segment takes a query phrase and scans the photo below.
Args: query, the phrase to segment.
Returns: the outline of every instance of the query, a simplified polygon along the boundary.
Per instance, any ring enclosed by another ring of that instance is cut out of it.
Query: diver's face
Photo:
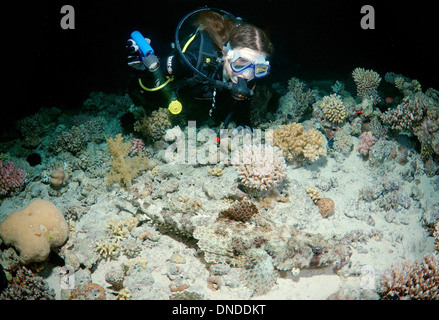
[[[238,57],[229,58],[226,52],[223,51],[224,58],[223,77],[228,81],[232,81],[233,83],[237,83],[239,77],[248,80],[246,81],[251,81],[254,77],[254,68],[248,68],[239,73],[235,72],[231,69],[231,62]],[[265,57],[266,55],[262,52],[247,48],[236,48],[239,49],[239,57],[251,61],[256,61],[261,55]]]

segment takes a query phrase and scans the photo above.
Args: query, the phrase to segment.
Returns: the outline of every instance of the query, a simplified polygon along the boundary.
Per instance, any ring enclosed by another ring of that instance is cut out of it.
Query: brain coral
[[[320,156],[325,154],[326,150],[324,137],[321,133],[314,129],[306,131],[302,125],[297,123],[293,123],[286,125],[282,125],[273,131],[273,143],[283,151],[286,160],[294,162],[313,161],[317,160]]]
[[[333,95],[323,97],[320,107],[323,110],[324,118],[330,122],[335,124],[339,124],[343,122],[347,116],[347,113],[340,96],[336,94],[331,94]]]
[[[68,225],[61,211],[55,205],[48,201],[44,200],[35,200],[22,210],[16,211],[7,216],[7,217],[0,226],[0,235],[5,244],[14,246],[20,253],[20,262],[24,264],[43,261],[48,257],[51,248],[59,247],[64,244],[67,239],[68,233]]]
[[[271,189],[281,182],[286,173],[287,167],[282,152],[279,148],[268,145],[245,145],[233,153],[232,164],[236,167],[239,177],[244,185],[252,189],[262,191]]]

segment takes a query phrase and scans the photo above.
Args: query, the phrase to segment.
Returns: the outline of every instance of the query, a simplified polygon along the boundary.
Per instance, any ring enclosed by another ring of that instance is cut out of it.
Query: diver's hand
[[[137,44],[132,38],[127,41],[126,48],[128,56],[128,66],[132,67],[138,70],[146,70],[146,66],[142,63],[142,59],[140,55],[139,48]],[[149,43],[151,43],[151,40],[147,38],[144,39]]]

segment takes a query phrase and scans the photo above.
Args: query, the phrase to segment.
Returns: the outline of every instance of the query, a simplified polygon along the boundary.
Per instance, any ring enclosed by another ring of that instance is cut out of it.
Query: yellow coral
[[[310,196],[314,203],[316,203],[322,198],[322,194],[321,194],[320,190],[315,187],[311,186],[308,186],[305,188],[308,195]]]
[[[120,239],[128,237],[132,229],[137,226],[138,222],[139,221],[135,218],[128,218],[124,220],[108,220],[107,223],[107,227],[113,234],[116,238],[116,239]]]
[[[97,251],[104,259],[117,257],[116,256],[120,253],[120,245],[119,241],[113,239],[113,240],[109,241],[109,240],[102,241],[98,241],[96,245],[97,249]]]
[[[282,150],[286,160],[294,162],[313,161],[317,160],[320,156],[325,154],[326,150],[324,137],[320,132],[314,129],[311,129],[307,132],[301,124],[296,123],[292,123],[287,125],[282,125],[273,131],[273,143]]]
[[[122,135],[118,134],[115,139],[109,138],[107,141],[107,145],[109,149],[109,152],[112,157],[111,165],[112,169],[106,176],[106,184],[110,185],[113,183],[122,183],[128,190],[131,186],[131,180],[136,178],[140,171],[148,168],[148,159],[144,158],[142,154],[134,157],[129,156],[131,145],[131,143],[124,143]]]
[[[130,300],[131,298],[131,293],[129,289],[128,288],[125,288],[121,289],[118,293],[118,300]]]
[[[167,129],[171,128],[172,125],[170,119],[170,114],[168,108],[160,108],[157,110],[153,111],[149,117],[145,117],[135,122],[134,126],[134,130],[141,133],[147,137],[154,141],[160,140],[165,133]]]
[[[347,116],[347,112],[339,95],[335,94],[331,94],[333,95],[323,97],[320,107],[323,111],[324,116],[326,120],[330,121],[331,123],[338,124],[342,123]]]
[[[218,176],[218,177],[223,175],[224,173],[222,169],[220,168],[210,168],[212,169],[208,169],[208,175]]]

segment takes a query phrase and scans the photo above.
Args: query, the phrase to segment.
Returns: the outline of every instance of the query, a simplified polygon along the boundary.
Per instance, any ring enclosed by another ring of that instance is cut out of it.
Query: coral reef
[[[288,161],[299,163],[307,161],[314,161],[326,153],[326,147],[324,138],[322,134],[313,128],[305,132],[305,128],[300,123],[292,123],[287,125],[281,125],[273,131],[273,144],[282,150],[285,158]]]
[[[383,123],[390,126],[391,128],[410,135],[415,135],[421,144],[421,154],[427,162],[431,158],[437,160],[439,157],[439,101],[421,92],[417,92],[406,95],[403,100],[396,108],[387,110],[381,117]]]
[[[0,144],[0,165],[24,169],[28,175],[17,188],[13,187],[0,197],[0,220],[9,225],[8,214],[32,204],[31,200],[41,198],[51,202],[65,215],[67,240],[55,248],[53,253],[41,263],[30,263],[23,269],[23,250],[4,241],[2,231],[11,232],[15,227],[0,225],[0,284],[10,282],[1,299],[20,299],[29,293],[35,300],[41,297],[63,299],[253,299],[258,294],[263,299],[308,299],[349,296],[355,299],[397,298],[404,299],[437,299],[437,272],[439,237],[438,180],[429,177],[438,173],[439,95],[437,90],[429,89],[423,94],[420,82],[398,75],[386,75],[386,81],[391,81],[399,90],[386,85],[378,93],[390,97],[377,106],[379,76],[363,69],[364,76],[373,78],[369,86],[359,80],[357,100],[339,81],[334,85],[334,79],[313,82],[313,91],[297,79],[290,79],[288,88],[272,87],[277,91],[270,101],[271,89],[265,88],[253,96],[251,121],[259,126],[265,145],[245,139],[221,146],[214,145],[218,151],[235,152],[230,160],[214,164],[169,162],[165,154],[178,132],[183,142],[190,136],[179,119],[181,127],[166,130],[172,121],[164,107],[146,117],[143,107],[134,105],[129,97],[102,93],[92,93],[79,112],[42,111],[19,124],[19,134],[29,134],[29,141],[8,141]],[[28,228],[29,242],[36,246],[43,239],[49,247],[62,238],[60,233],[40,221],[26,222],[33,214],[17,220]],[[75,275],[75,289],[60,289],[60,270],[67,269]],[[365,287],[365,269],[372,270],[376,277]],[[36,277],[40,272],[55,293]],[[278,96],[283,96],[277,112],[267,108],[275,108]],[[143,141],[133,130],[135,118]],[[405,265],[390,267],[402,259],[407,259]],[[41,156],[34,162],[29,155],[36,152]],[[111,183],[117,183],[126,188],[108,187]],[[208,123],[195,133],[213,127]],[[169,139],[160,140],[165,129]],[[203,141],[196,141],[195,148],[201,148]],[[322,108],[324,100],[333,107]],[[268,144],[273,132],[273,146]],[[255,129],[252,138],[259,134]]]
[[[378,103],[381,100],[377,92],[377,88],[380,84],[381,78],[378,73],[372,70],[366,70],[363,68],[357,68],[352,72],[352,76],[357,87],[357,97],[361,100],[368,99],[372,100],[374,104]]]
[[[245,145],[235,152],[232,158],[232,163],[235,167],[242,183],[249,188],[261,191],[270,190],[280,183],[285,175],[287,168],[282,152],[279,148],[268,145]]]
[[[69,152],[73,154],[73,155],[77,155],[84,151],[87,146],[89,142],[99,142],[104,141],[103,128],[106,123],[105,119],[101,117],[97,117],[89,120],[86,122],[78,126],[72,126],[69,130],[63,131],[52,141],[50,148],[53,152],[57,153],[62,152]]]
[[[23,266],[20,266],[14,274],[6,289],[0,294],[0,300],[55,300],[55,294],[54,290],[50,288],[46,281],[44,281],[42,277],[36,275],[30,270]]]
[[[305,83],[297,78],[293,77],[288,82],[288,92],[280,98],[279,103],[279,108],[277,113],[285,116],[290,117],[295,121],[300,121],[306,113],[310,108],[311,104],[316,100],[318,94],[316,90],[307,89]]]
[[[439,258],[437,254],[430,254],[425,256],[422,262],[416,262],[412,264],[409,261],[401,265],[393,266],[384,274],[381,280],[381,284],[380,293],[383,298],[388,299],[393,299],[397,298],[402,299],[406,299],[439,300]]]
[[[51,249],[61,246],[66,242],[68,234],[68,225],[61,211],[51,202],[44,200],[34,200],[28,206],[21,210],[10,213],[0,226],[0,235],[5,244],[14,246],[20,253],[20,262],[25,264],[44,261],[48,256]]]
[[[401,104],[400,104],[394,109],[390,109],[383,114],[381,118],[384,124],[389,125],[393,129],[397,130],[402,131],[412,132],[414,126],[418,124],[423,119],[424,113],[426,111],[427,101],[427,97],[423,93],[419,93],[414,96],[406,96]]]
[[[125,188],[129,189],[131,186],[131,181],[143,170],[148,169],[148,159],[141,154],[134,157],[130,157],[131,143],[127,142],[123,142],[123,138],[121,134],[117,134],[114,140],[112,137],[107,140],[107,145],[109,150],[109,154],[112,156],[111,165],[111,171],[106,176],[106,183],[110,185],[114,183],[121,183]]]
[[[23,187],[25,183],[25,180],[28,174],[24,170],[17,168],[13,161],[6,161],[0,160],[0,196],[4,196],[9,194],[12,192],[17,191]]]
[[[324,118],[331,123],[336,125],[340,124],[344,121],[347,116],[346,109],[340,96],[336,94],[331,94],[333,95],[323,97],[322,102],[321,100],[320,107],[323,112]]]
[[[362,154],[364,156],[368,156],[370,151],[371,147],[375,144],[376,140],[375,138],[370,131],[366,132],[363,132],[360,136],[360,140],[358,144],[358,152]]]

